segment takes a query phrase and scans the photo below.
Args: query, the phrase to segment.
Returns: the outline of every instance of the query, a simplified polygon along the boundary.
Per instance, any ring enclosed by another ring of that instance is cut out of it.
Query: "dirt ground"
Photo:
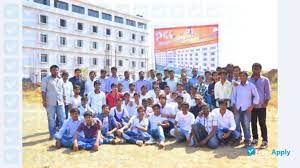
[[[277,167],[277,158],[271,155],[272,150],[277,148],[278,131],[277,98],[277,92],[272,92],[273,98],[267,113],[267,121],[269,141],[269,148],[264,150],[256,150],[255,156],[247,156],[246,149],[239,147],[223,147],[213,150],[206,148],[199,148],[187,147],[183,144],[176,144],[173,139],[167,141],[165,149],[160,150],[155,146],[145,146],[139,147],[135,145],[104,145],[100,146],[99,151],[95,152],[85,151],[73,152],[69,149],[64,148],[57,150],[53,147],[55,141],[49,141],[46,112],[41,104],[40,93],[33,91],[23,91],[23,167],[28,168],[58,168],[77,167],[81,168],[88,167],[95,167],[118,168],[124,167],[129,168],[133,167],[138,168],[150,167],[171,168],[181,168],[218,167],[231,167],[235,168],[246,167]]]

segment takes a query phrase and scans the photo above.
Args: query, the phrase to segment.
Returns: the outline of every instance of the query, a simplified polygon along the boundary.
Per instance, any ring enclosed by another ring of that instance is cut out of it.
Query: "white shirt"
[[[102,105],[106,104],[106,97],[104,92],[100,91],[100,93],[96,94],[94,90],[92,93],[91,91],[89,95],[88,96],[88,103],[92,109],[93,109],[95,113],[102,113]]]
[[[71,104],[72,98],[74,94],[73,91],[73,86],[71,82],[69,81],[67,81],[63,83],[63,86],[65,90],[66,102],[67,106],[69,104]]]
[[[186,113],[188,114],[183,114],[182,110],[181,112],[180,110],[176,115],[175,121],[179,122],[178,123],[177,126],[182,129],[187,131],[191,131],[191,127],[193,123],[194,125],[195,119],[194,115],[190,112]]]
[[[77,121],[73,121],[73,119],[71,118],[67,118],[69,119],[65,120],[62,126],[59,130],[59,131],[56,135],[57,138],[60,139],[61,139],[63,135],[67,136],[68,137],[73,137],[75,133],[76,132],[78,127],[81,123],[83,120],[80,116]]]
[[[217,119],[215,116],[215,114],[210,112],[207,117],[206,119],[203,114],[201,117],[197,116],[195,122],[196,123],[201,123],[205,128],[208,134],[212,131],[212,127],[214,126],[218,126]]]
[[[103,120],[102,125],[103,129],[109,130],[109,123],[108,116],[104,117]]]
[[[231,81],[230,83],[227,79],[223,85],[222,85],[221,81],[218,81],[215,85],[214,89],[215,99],[230,99],[232,91],[232,86]]]
[[[168,119],[162,117],[161,115],[157,116],[153,114],[148,118],[150,125],[150,129],[157,129],[158,127],[157,123],[159,123],[157,122],[164,123],[162,122]]]
[[[141,93],[140,95],[140,101],[141,103],[143,99],[148,99],[148,94],[142,95]]]
[[[172,91],[176,91],[177,81],[175,78],[172,80],[168,78],[168,79],[166,80],[168,87],[169,85],[170,91],[174,92]]]
[[[122,114],[124,119],[125,118],[128,117],[129,119],[129,114],[127,110],[125,108],[121,107],[121,111],[118,111],[116,106],[112,108],[111,107],[110,114],[114,116],[115,116],[115,112],[117,117],[117,118],[121,119],[122,118]]]
[[[135,115],[136,116],[131,117],[131,119],[129,121],[130,127],[129,129],[135,133],[138,133],[139,129],[135,127],[138,127],[136,126],[147,128],[148,126],[148,122],[149,122],[147,118],[144,117],[142,121],[140,121],[139,117]]]
[[[85,89],[84,94],[88,94],[87,95],[91,92],[94,91],[94,82],[97,80],[95,79],[92,81],[90,78],[86,80],[85,85]]]
[[[220,112],[220,108],[218,108],[214,109],[211,113],[214,113],[215,117],[216,117],[218,125],[218,128],[223,129],[223,128],[227,128],[232,131],[234,131],[236,128],[236,124],[234,118],[233,112],[229,111],[231,110],[226,109],[226,111],[223,116],[222,116]]]
[[[192,106],[192,102],[191,97],[186,91],[184,91],[180,93],[179,92],[177,93],[183,97],[183,101],[189,103],[190,108]]]
[[[81,105],[81,95],[80,97],[79,94],[77,98],[73,96],[71,100],[72,108],[76,108]]]
[[[136,112],[137,108],[137,105],[133,102],[131,101],[130,100],[126,106],[125,101],[123,101],[123,105],[122,106],[128,111],[129,115],[129,117],[131,117],[135,115],[137,115],[137,110]],[[132,103],[132,106],[129,105]]]
[[[176,115],[175,106],[173,106],[169,104],[166,104],[163,108],[161,104],[158,104],[162,107],[161,108],[160,111],[161,109],[161,114],[166,115]],[[175,122],[175,119],[173,118],[169,118],[167,119],[173,123]]]
[[[94,115],[96,114],[93,110],[89,105],[90,104],[86,104],[84,108],[82,105],[82,104],[78,107],[79,113],[80,111],[80,116],[83,117],[84,117],[84,113],[88,111],[92,112]]]

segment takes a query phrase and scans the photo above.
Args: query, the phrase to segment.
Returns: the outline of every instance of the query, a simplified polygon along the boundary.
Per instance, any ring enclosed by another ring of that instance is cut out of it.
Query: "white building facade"
[[[149,51],[149,35],[147,27],[149,21],[141,17],[129,15],[84,2],[75,0],[23,0],[23,70],[24,78],[29,78],[35,83],[41,81],[41,78],[50,73],[49,67],[54,64],[58,65],[61,70],[67,70],[72,77],[75,68],[86,68],[88,71],[95,70],[98,75],[101,69],[105,69],[109,72],[112,66],[118,67],[118,74],[123,75],[124,71],[128,70],[131,74],[133,79],[137,79],[139,70],[148,71]]]

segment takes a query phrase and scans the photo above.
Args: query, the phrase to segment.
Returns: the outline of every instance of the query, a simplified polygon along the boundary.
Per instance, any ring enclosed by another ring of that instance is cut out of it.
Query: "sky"
[[[156,28],[180,26],[189,26],[198,25],[219,24],[219,59],[220,66],[224,66],[229,63],[237,64],[244,70],[250,70],[253,63],[258,62],[263,65],[263,70],[269,70],[278,67],[277,36],[277,1],[273,0],[217,0],[147,0],[85,0],[94,4],[134,15],[143,15],[143,17],[150,20],[149,28],[151,37],[153,37],[153,29]]]

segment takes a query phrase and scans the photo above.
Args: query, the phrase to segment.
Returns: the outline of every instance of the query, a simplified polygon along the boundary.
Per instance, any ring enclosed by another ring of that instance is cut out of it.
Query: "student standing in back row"
[[[73,88],[76,84],[77,85],[80,87],[80,96],[82,97],[84,95],[85,87],[84,89],[85,85],[85,81],[82,79],[81,74],[81,70],[78,68],[77,67],[74,71],[75,75],[71,78],[68,80],[73,84]]]
[[[219,108],[218,100],[222,99],[227,101],[228,109],[230,106],[230,101],[232,90],[232,86],[231,82],[227,80],[227,73],[225,69],[222,69],[219,74],[220,78],[220,81],[217,82],[214,87],[214,94],[217,108],[218,106]]]

